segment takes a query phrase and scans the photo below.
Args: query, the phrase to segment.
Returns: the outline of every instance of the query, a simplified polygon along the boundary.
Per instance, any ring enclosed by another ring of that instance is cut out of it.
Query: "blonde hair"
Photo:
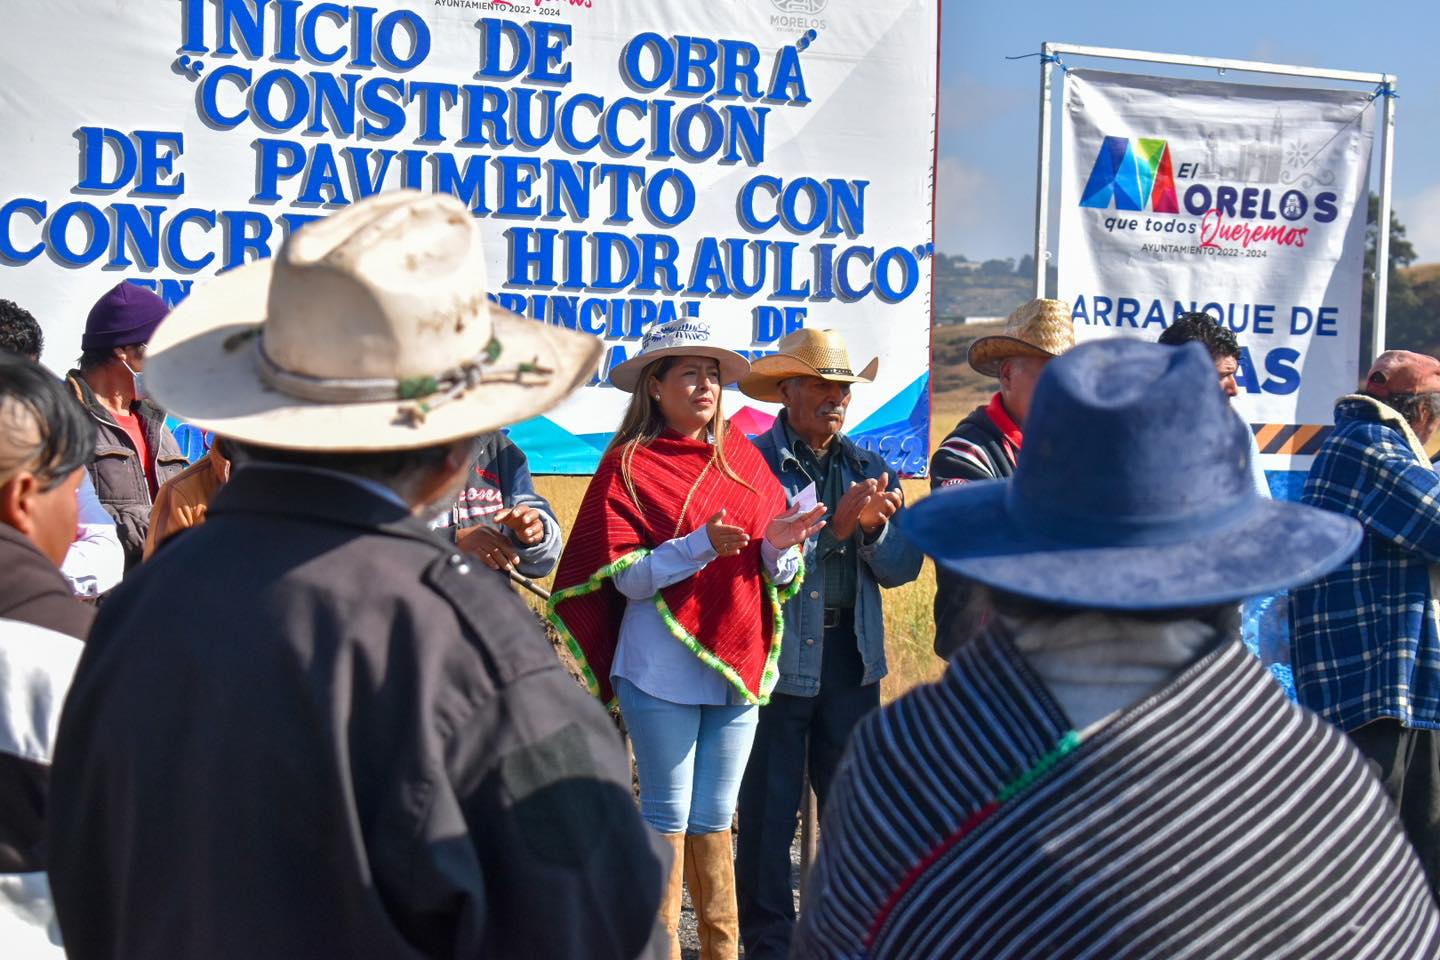
[[[655,360],[642,370],[620,425],[606,449],[605,455],[620,449],[622,478],[633,501],[643,515],[643,507],[633,482],[631,463],[636,447],[650,445],[667,425],[664,415],[649,389],[650,379],[661,380],[680,358],[673,355]],[[752,492],[757,492],[754,487],[739,476],[729,464],[725,454],[726,425],[723,413],[723,388],[717,395],[714,413],[709,425],[713,440],[712,461],[722,474]]]

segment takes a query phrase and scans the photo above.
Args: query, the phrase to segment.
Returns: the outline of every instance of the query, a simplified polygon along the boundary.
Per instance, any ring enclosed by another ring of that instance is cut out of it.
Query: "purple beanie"
[[[94,305],[89,313],[81,343],[82,350],[102,349],[146,343],[168,311],[165,301],[153,292],[127,281],[122,281],[102,296]]]

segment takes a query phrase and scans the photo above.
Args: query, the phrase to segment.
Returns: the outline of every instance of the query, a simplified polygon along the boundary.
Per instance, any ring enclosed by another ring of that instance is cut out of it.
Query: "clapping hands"
[[[816,534],[824,527],[826,523],[822,518],[827,507],[821,502],[808,511],[794,516],[783,514],[773,519],[767,527],[766,538],[773,548],[782,551],[803,542]]]
[[[723,523],[726,511],[722,508],[710,518],[706,525],[706,530],[713,548],[718,556],[732,556],[737,554],[749,544],[750,537],[743,527]]]
[[[850,539],[857,525],[868,536],[874,536],[903,505],[903,493],[899,490],[887,491],[888,473],[882,473],[878,479],[868,479],[861,483],[852,483],[837,506],[831,525],[833,535],[839,540]]]

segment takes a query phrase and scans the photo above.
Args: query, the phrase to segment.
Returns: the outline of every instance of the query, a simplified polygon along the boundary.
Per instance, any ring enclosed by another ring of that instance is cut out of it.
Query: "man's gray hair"
[[[1413,427],[1417,426],[1423,414],[1427,414],[1431,423],[1440,422],[1440,392],[1424,392],[1426,393],[1393,394],[1381,401],[1392,408]]]

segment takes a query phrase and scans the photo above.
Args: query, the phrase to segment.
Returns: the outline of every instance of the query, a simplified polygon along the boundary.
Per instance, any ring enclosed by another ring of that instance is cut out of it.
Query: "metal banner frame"
[[[1159,53],[1061,43],[1044,42],[1040,51],[1040,126],[1037,186],[1035,260],[1035,297],[1044,297],[1047,268],[1051,259],[1048,247],[1049,187],[1052,173],[1051,122],[1053,98],[1052,69],[1060,54],[1214,69],[1222,73],[1236,71],[1357,83],[1377,86],[1377,98],[1382,100],[1380,182],[1371,349],[1371,359],[1385,349],[1389,232],[1392,193],[1393,149],[1397,79],[1395,74],[1334,70],[1242,60]]]

